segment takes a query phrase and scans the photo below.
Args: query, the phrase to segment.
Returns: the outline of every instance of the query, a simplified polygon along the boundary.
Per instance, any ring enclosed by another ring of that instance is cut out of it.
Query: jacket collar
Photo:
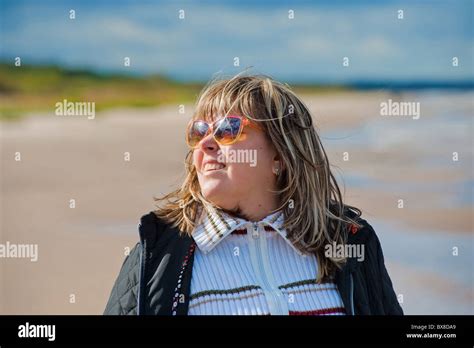
[[[197,225],[192,235],[198,247],[203,253],[207,254],[229,235],[233,232],[240,229],[247,229],[249,232],[256,224],[260,230],[264,230],[265,226],[269,226],[274,230],[300,255],[305,255],[301,251],[297,249],[287,237],[287,231],[283,228],[284,220],[284,214],[280,211],[275,212],[267,216],[263,219],[257,222],[252,222],[229,214],[216,208],[211,207],[207,208],[202,208],[199,217]]]

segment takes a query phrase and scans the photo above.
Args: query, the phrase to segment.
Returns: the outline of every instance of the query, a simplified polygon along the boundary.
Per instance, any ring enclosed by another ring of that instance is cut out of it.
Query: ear
[[[273,159],[273,163],[272,167],[274,171],[275,170],[279,173],[281,173],[285,168],[284,164],[279,154],[276,154]]]

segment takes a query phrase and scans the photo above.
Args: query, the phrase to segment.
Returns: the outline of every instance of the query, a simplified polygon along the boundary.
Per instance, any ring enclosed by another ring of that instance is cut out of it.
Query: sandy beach
[[[141,216],[153,209],[153,196],[168,192],[183,180],[183,161],[187,150],[184,139],[184,129],[193,111],[193,105],[186,105],[184,114],[179,113],[178,105],[150,109],[121,109],[98,112],[96,118],[55,116],[54,112],[30,115],[18,121],[1,123],[1,223],[0,242],[38,244],[38,259],[0,258],[0,314],[101,314],[124,257],[125,248],[134,246],[138,239],[137,224]],[[472,147],[473,93],[393,94],[382,92],[352,92],[303,97],[314,116],[325,147],[339,179],[344,179],[346,202],[362,209],[364,218],[373,224],[381,239],[388,267],[397,293],[404,295],[403,309],[409,314],[474,314],[472,258],[473,254],[472,232],[473,184]],[[419,119],[380,115],[380,102],[390,99],[420,101],[421,115]],[[434,238],[440,238],[435,246],[426,242]],[[453,247],[459,248],[459,255],[452,256]],[[441,259],[446,268],[440,269],[437,262]],[[458,153],[458,160],[453,162],[453,152]],[[20,161],[14,160],[18,152],[22,156]],[[350,160],[343,160],[346,152]],[[124,160],[129,152],[130,161]]]

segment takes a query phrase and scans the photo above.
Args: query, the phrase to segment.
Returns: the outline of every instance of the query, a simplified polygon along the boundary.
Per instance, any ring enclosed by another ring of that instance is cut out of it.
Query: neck
[[[237,204],[236,208],[226,211],[238,217],[243,218],[247,220],[252,222],[256,222],[261,220],[270,214],[276,209],[278,208],[278,203],[277,198],[275,194],[272,194],[267,197],[258,199],[252,199],[241,201]]]

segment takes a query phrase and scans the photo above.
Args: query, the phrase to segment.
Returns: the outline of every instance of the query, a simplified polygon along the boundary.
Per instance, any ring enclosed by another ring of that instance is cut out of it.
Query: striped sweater
[[[284,215],[280,212],[273,213],[262,220],[254,223],[230,215],[215,209],[205,209],[192,235],[197,247],[195,251],[188,314],[193,315],[341,315],[345,313],[344,306],[336,286],[332,280],[318,285],[315,280],[317,275],[317,263],[316,256],[312,254],[305,254],[298,250],[286,236],[286,232],[283,228]]]

